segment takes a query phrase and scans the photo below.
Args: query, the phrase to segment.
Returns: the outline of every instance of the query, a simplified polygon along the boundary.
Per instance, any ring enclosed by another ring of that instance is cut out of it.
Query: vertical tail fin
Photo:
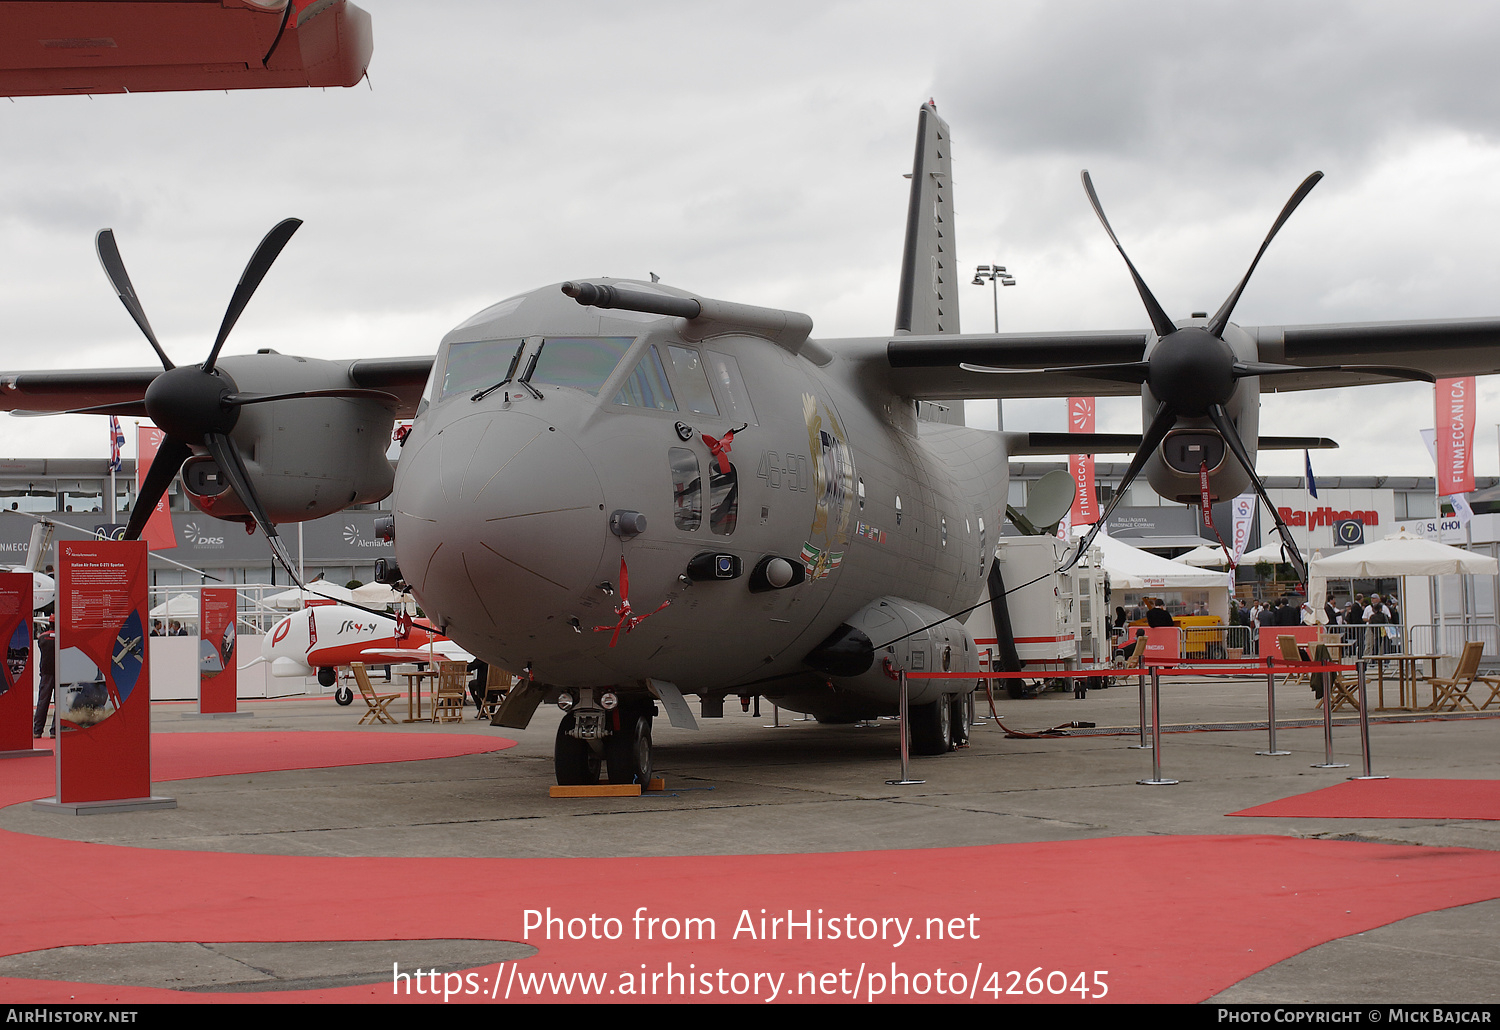
[[[922,335],[959,332],[958,270],[952,208],[953,198],[949,127],[936,113],[934,102],[930,100],[920,110],[895,328],[896,332]]]

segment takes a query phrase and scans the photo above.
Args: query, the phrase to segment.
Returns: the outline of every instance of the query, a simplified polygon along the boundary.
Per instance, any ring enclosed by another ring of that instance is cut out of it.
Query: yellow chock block
[[[653,791],[665,791],[665,782],[663,778],[658,777],[650,780],[646,789]]]
[[[608,784],[593,785],[551,786],[549,793],[552,798],[609,797],[625,797],[640,796],[642,792],[639,784],[618,785]]]

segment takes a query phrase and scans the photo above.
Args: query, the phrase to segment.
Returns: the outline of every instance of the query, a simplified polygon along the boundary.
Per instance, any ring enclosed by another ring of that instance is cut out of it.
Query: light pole
[[[998,290],[1000,286],[1015,286],[1015,280],[1007,271],[1004,266],[994,265],[981,265],[977,267],[972,284],[982,286],[987,280],[992,287],[994,310],[994,332],[998,334]]]
[[[994,331],[998,336],[998,290],[1000,286],[1015,286],[1015,280],[1007,271],[1004,266],[994,265],[981,265],[976,267],[976,272],[971,284],[982,286],[988,281],[992,287],[994,314]],[[997,430],[1003,430],[1003,402],[996,398]]]

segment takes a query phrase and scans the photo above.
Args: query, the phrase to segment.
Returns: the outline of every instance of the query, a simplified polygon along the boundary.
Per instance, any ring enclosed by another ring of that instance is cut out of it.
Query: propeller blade
[[[377,390],[358,388],[300,391],[277,394],[251,394],[231,393],[224,396],[221,402],[226,406],[240,406],[278,400],[325,397],[374,399],[392,407],[399,405],[400,401],[395,395]]]
[[[1254,466],[1231,418],[1222,404],[1209,405],[1208,414],[1217,429],[1249,476],[1257,493],[1271,514],[1284,546],[1284,553],[1300,579],[1305,583],[1307,578],[1307,570],[1291,532],[1268,495],[1265,487]]]
[[[112,229],[105,228],[96,235],[96,251],[105,272],[122,303],[154,349],[167,371],[175,367],[156,338],[134,289],[119,252]]]
[[[1158,337],[1163,337],[1175,331],[1176,327],[1156,300],[1124,250],[1109,223],[1095,192],[1088,170],[1082,170],[1081,175],[1082,181],[1091,204],[1099,220],[1124,260],[1145,306],[1155,332]]]
[[[1262,256],[1279,230],[1323,176],[1322,171],[1316,171],[1305,179],[1293,194],[1270,229],[1241,281],[1206,325],[1207,332],[1220,338],[1236,304]]]
[[[239,449],[231,437],[221,433],[208,433],[203,440],[214,460],[236,494],[245,505],[265,535],[275,557],[299,587],[305,587],[295,568],[290,556],[252,486]]]
[[[17,417],[47,417],[66,414],[112,414],[133,417],[148,417],[143,400],[138,401],[120,402],[82,408],[46,411],[34,410],[14,410],[9,413]]]
[[[191,448],[183,441],[167,436],[162,442],[149,468],[146,478],[140,489],[125,532],[124,539],[131,540],[138,539],[158,502],[178,473],[183,463],[191,453]]]
[[[1110,364],[1067,366],[1037,369],[996,367],[969,363],[960,363],[960,369],[972,372],[990,374],[1050,374],[1071,375],[1083,378],[1139,384],[1145,383],[1149,375],[1150,367],[1147,361]]]
[[[1141,443],[1108,505],[1083,540],[1076,552],[1060,571],[1066,571],[1074,566],[1087,551],[1096,535],[1107,522],[1109,516],[1123,498],[1128,488],[1139,474],[1148,459],[1160,445],[1177,420],[1177,413],[1164,402],[1159,408],[1151,424],[1143,435]]]
[[[1234,378],[1293,374],[1309,372],[1326,372],[1356,374],[1371,374],[1417,381],[1436,382],[1436,375],[1425,370],[1397,366],[1351,365],[1300,366],[1260,362],[1236,362],[1232,370]]]
[[[276,225],[263,239],[249,261],[235,290],[225,314],[220,330],[209,355],[202,367],[205,372],[212,372],[219,353],[230,331],[281,251],[302,223],[299,219],[289,218]]]

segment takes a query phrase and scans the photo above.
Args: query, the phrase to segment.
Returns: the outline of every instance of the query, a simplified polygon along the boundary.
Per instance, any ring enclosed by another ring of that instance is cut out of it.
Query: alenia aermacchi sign
[[[1436,434],[1438,495],[1467,494],[1475,489],[1473,470],[1473,434],[1475,419],[1475,401],[1476,379],[1471,376],[1449,379],[1438,379],[1436,386]]]
[[[1088,525],[1097,522],[1099,517],[1094,478],[1094,457],[1090,454],[1070,454],[1070,471],[1075,482],[1076,490],[1074,502],[1070,513],[1072,525]],[[1095,397],[1071,397],[1067,399],[1070,433],[1093,433],[1095,429]]]

